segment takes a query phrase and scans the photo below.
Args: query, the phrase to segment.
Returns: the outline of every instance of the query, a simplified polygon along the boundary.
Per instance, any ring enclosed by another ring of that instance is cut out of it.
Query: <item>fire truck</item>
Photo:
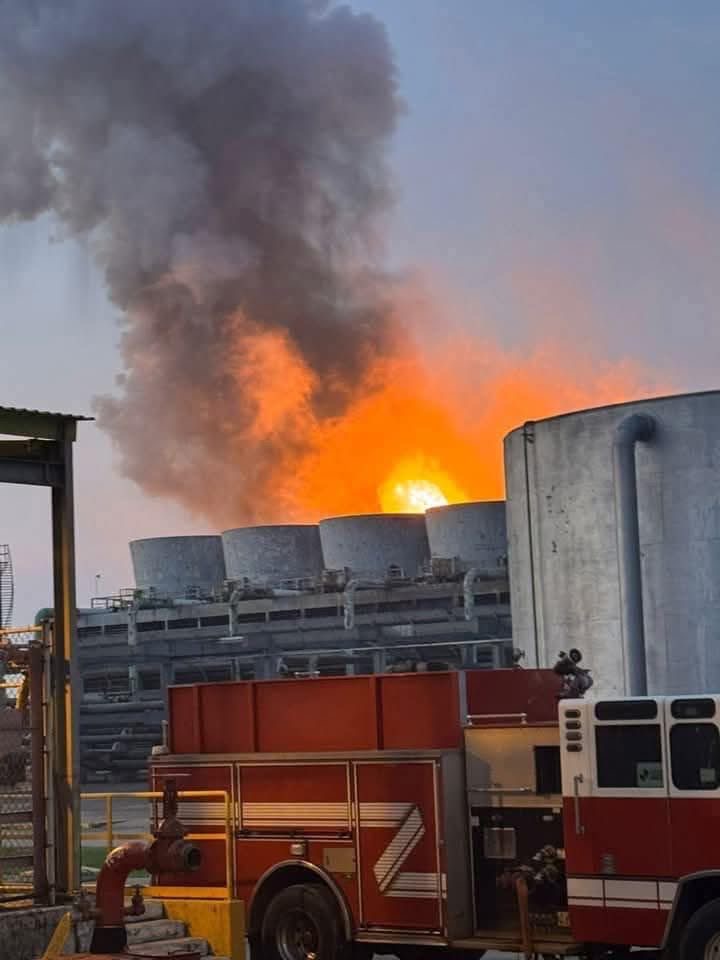
[[[561,678],[551,670],[505,669],[198,684],[169,688],[169,742],[152,760],[153,789],[172,779],[183,790],[224,790],[231,799],[229,831],[224,803],[186,804],[180,815],[191,831],[218,836],[200,841],[203,865],[194,877],[160,876],[157,881],[221,889],[229,882],[231,896],[244,900],[251,955],[262,960],[323,960],[356,953],[480,955],[487,949],[544,956],[622,957],[633,948],[652,948],[664,957],[691,960],[720,957],[720,696],[561,699]]]

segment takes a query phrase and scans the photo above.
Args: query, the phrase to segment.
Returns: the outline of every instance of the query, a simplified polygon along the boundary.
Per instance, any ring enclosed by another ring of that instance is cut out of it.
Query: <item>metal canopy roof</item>
[[[69,432],[74,439],[75,425],[78,421],[89,421],[95,419],[87,416],[0,406],[0,434],[54,440],[59,440]]]

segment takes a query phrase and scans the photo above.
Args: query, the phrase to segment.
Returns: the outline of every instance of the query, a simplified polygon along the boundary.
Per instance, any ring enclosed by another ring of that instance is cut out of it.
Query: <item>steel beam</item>
[[[0,482],[41,486],[60,486],[63,481],[63,468],[57,442],[34,440],[0,441]]]
[[[48,729],[51,733],[47,747],[50,755],[48,793],[54,800],[48,813],[52,828],[54,856],[52,866],[56,893],[61,897],[73,895],[80,887],[79,841],[79,771],[77,717],[73,702],[73,689],[78,689],[75,643],[76,619],[73,483],[73,446],[76,436],[76,422],[87,418],[33,410],[0,407],[0,435],[25,439],[0,440],[0,482],[51,487],[52,508],[54,602],[54,622],[52,632]],[[34,813],[38,844],[46,842],[40,827],[42,811],[36,802]],[[37,685],[38,667],[36,662],[31,669],[31,681],[36,683],[30,705],[37,709],[38,689]],[[33,762],[33,790],[41,790],[36,755]],[[39,845],[35,852],[36,880],[43,868]],[[39,721],[36,714],[32,723],[35,729]]]

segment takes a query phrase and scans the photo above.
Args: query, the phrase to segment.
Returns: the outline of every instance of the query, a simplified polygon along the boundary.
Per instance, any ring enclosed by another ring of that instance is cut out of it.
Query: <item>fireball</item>
[[[435,461],[419,455],[398,463],[377,490],[382,510],[387,513],[422,513],[431,508],[465,501],[469,498],[444,469]]]

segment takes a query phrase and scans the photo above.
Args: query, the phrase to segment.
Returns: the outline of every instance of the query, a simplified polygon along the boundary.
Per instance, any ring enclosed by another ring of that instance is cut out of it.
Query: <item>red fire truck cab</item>
[[[231,799],[231,851],[227,851],[223,803],[185,803],[180,815],[192,832],[218,835],[203,842],[203,866],[199,877],[158,877],[158,882],[226,887],[228,869],[232,896],[245,900],[252,956],[270,960],[328,960],[349,947],[402,955],[407,948],[479,954],[488,949],[546,955],[618,955],[634,947],[660,948],[668,958],[720,958],[720,697],[558,700],[559,678],[550,671],[519,669],[206,684],[170,688],[169,749],[152,760],[153,787],[175,777],[181,790],[225,790]]]

